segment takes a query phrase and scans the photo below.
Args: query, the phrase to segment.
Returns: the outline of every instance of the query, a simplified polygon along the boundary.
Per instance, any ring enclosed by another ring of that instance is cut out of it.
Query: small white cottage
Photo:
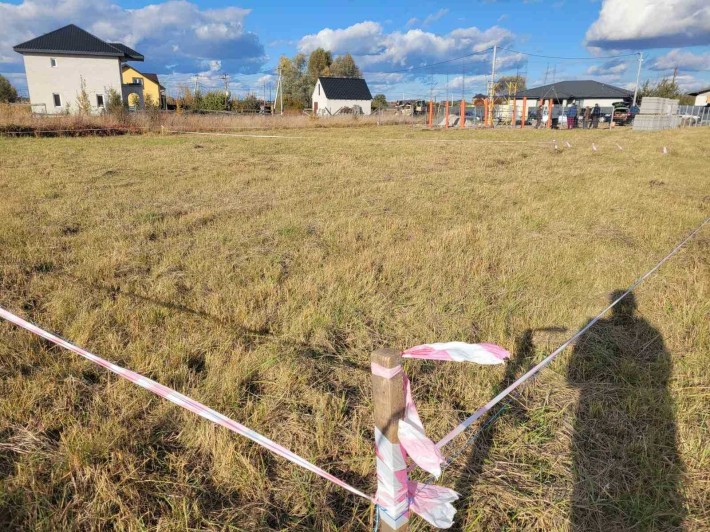
[[[365,80],[361,78],[318,77],[312,96],[313,108],[313,114],[317,116],[332,116],[342,114],[359,114],[370,115],[372,96]]]
[[[694,96],[695,98],[694,106],[703,106],[710,105],[710,87],[705,89],[694,93],[689,93],[690,96]]]

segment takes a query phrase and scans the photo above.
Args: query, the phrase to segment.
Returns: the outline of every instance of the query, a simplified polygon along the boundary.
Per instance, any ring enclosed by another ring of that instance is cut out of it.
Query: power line
[[[631,53],[627,54],[622,54],[610,56],[586,57],[568,57],[554,56],[538,54],[529,53],[503,47],[499,47],[499,49],[534,57],[563,60],[591,60],[608,59],[624,57],[628,57],[638,55],[638,52]]]

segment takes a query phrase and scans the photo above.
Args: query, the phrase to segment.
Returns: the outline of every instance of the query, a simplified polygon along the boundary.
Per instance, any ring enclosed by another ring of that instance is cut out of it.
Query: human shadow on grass
[[[568,369],[568,381],[580,391],[576,413],[572,448],[575,482],[571,505],[570,525],[572,530],[676,530],[681,528],[684,515],[683,499],[680,490],[682,467],[676,444],[676,426],[672,399],[668,387],[671,370],[671,359],[659,331],[639,315],[634,295],[630,294],[614,307],[611,317],[599,321],[582,337],[574,349]],[[624,291],[616,291],[611,296],[612,301],[618,298]]]

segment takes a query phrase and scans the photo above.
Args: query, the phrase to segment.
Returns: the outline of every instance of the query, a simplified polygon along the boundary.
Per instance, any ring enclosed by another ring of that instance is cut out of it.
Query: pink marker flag
[[[423,425],[417,411],[412,395],[410,382],[405,376],[404,380],[405,392],[405,418],[399,421],[398,436],[401,444],[406,453],[417,465],[437,478],[441,475],[441,465],[445,460],[439,449],[426,435]],[[408,349],[402,353],[402,358],[410,358],[477,363],[483,365],[493,365],[502,364],[511,355],[508,351],[498,345],[489,343],[471,344],[459,342],[424,344]]]
[[[437,528],[446,529],[452,526],[456,510],[452,503],[459,498],[459,494],[452,489],[440,486],[410,481],[408,485],[410,501],[410,510],[417,514],[431,524]]]
[[[445,460],[441,452],[436,446],[434,442],[427,437],[421,420],[418,414],[412,395],[410,382],[405,374],[404,378],[405,396],[405,417],[399,421],[398,434],[401,446],[417,465],[437,478],[441,475],[441,465]]]
[[[442,343],[425,344],[413,347],[401,353],[403,358],[412,358],[438,360],[460,362],[473,362],[484,365],[491,365],[502,364],[511,355],[508,351],[498,345],[489,343],[470,344],[462,342],[448,342]]]

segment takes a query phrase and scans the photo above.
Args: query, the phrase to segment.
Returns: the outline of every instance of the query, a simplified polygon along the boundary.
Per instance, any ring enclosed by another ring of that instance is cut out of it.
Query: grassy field
[[[450,340],[499,342],[514,354],[507,367],[479,367],[430,362],[406,363],[427,432],[436,440],[570,335],[606,305],[610,296],[651,267],[710,213],[706,128],[643,134],[626,131],[430,131],[391,126],[268,132],[308,138],[260,138],[184,135],[0,140],[0,305],[102,356],[171,386],[259,431],[365,491],[375,492],[369,353],[374,349]],[[702,530],[710,524],[710,226],[636,292],[635,301],[604,320],[537,378],[445,473],[440,482],[461,492],[455,527],[464,530],[539,529],[570,530]],[[312,530],[365,530],[372,526],[367,502],[62,350],[4,322],[0,326],[0,528],[35,530],[157,529]],[[449,456],[466,441],[459,437],[445,452]],[[412,530],[428,529],[414,517]]]

